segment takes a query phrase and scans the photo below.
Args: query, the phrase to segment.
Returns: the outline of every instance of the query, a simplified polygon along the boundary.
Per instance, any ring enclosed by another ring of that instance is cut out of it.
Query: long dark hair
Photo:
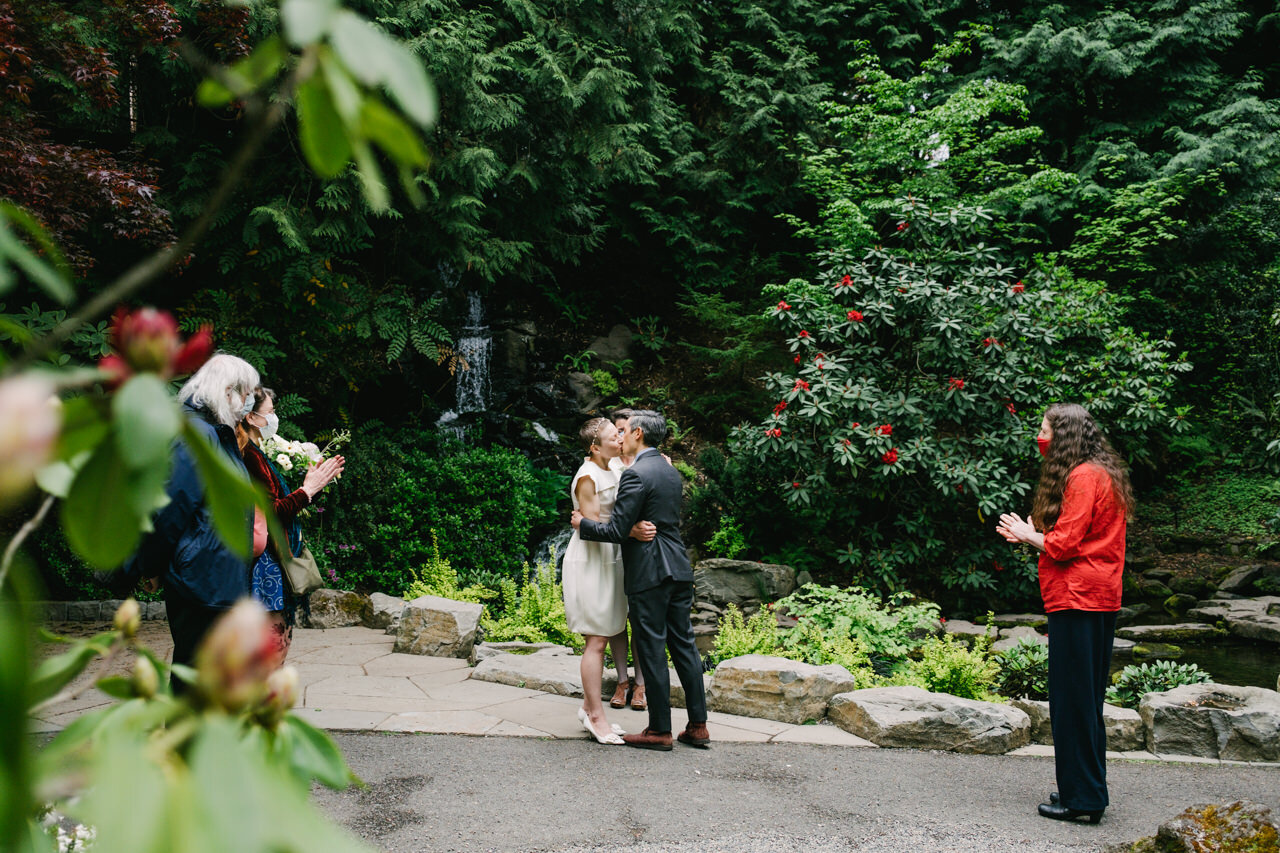
[[[1103,468],[1110,477],[1116,502],[1126,517],[1131,516],[1135,503],[1126,465],[1098,428],[1090,413],[1079,404],[1057,403],[1050,406],[1045,414],[1052,436],[1033,498],[1031,520],[1037,530],[1048,531],[1058,519],[1069,474],[1079,465],[1088,462]]]

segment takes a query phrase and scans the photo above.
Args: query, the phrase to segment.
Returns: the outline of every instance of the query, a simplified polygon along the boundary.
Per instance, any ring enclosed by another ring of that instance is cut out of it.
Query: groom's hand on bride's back
[[[657,527],[652,522],[646,521],[639,521],[631,528],[630,537],[639,541],[644,542],[652,541],[656,536]]]

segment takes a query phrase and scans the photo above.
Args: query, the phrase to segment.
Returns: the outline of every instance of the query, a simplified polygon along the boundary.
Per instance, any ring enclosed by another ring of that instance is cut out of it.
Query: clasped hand
[[[651,522],[642,520],[636,523],[631,529],[629,536],[638,541],[645,542],[652,541],[656,536],[657,527]],[[580,529],[580,524],[584,517],[581,512],[575,509],[571,514],[570,524],[576,530]]]

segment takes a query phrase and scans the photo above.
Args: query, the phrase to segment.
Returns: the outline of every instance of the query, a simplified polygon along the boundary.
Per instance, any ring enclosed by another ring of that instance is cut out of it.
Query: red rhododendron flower
[[[993,561],[993,566],[996,571],[1004,571],[1005,567],[1000,563],[996,561]]]
[[[794,358],[794,363],[799,364],[801,361],[801,357],[798,353]]]
[[[876,428],[875,431],[877,434],[884,435],[891,435],[893,431],[892,424],[883,424]]]
[[[113,347],[134,371],[143,372],[167,373],[180,347],[178,324],[170,313],[147,307],[132,311],[120,307],[114,316],[111,333]]]
[[[1024,284],[1021,280],[1013,284],[1012,291],[1015,293],[1023,293],[1025,289]]]
[[[856,310],[850,310],[847,314],[848,321],[858,322],[862,322],[865,316],[860,312]]]
[[[132,376],[132,371],[120,355],[112,353],[101,358],[98,363],[98,369],[105,375],[104,382],[107,388],[113,390],[121,385]]]
[[[1015,406],[1011,401],[1005,404],[1006,409],[1012,414],[1017,415],[1017,410]]]
[[[801,379],[797,379],[793,390],[802,390],[806,391],[810,390],[810,384],[806,381]]]
[[[787,408],[787,404],[785,400],[777,403],[774,408],[774,414],[777,415],[779,414]]]
[[[961,378],[952,377],[949,381],[949,387],[953,390],[962,390],[965,386],[965,381]]]
[[[910,223],[903,221],[898,224],[896,230],[900,232],[908,228]]]
[[[851,440],[846,438],[842,440],[843,444],[843,445],[847,447],[851,445]]]
[[[791,309],[790,305],[784,301],[780,301],[777,307],[779,311],[787,311]]]
[[[892,465],[896,463],[899,456],[896,448],[892,448],[881,456],[882,460],[886,465]]]
[[[792,486],[794,487],[793,488],[797,489],[801,488],[801,483],[798,481],[793,481]]]
[[[860,422],[855,422],[851,423],[850,429],[856,429],[860,426]]]
[[[984,338],[982,342],[984,346],[991,347],[996,346],[1000,346],[1000,342],[996,339],[992,337]]]
[[[174,360],[174,370],[176,374],[181,375],[194,373],[206,362],[213,353],[214,345],[211,326],[204,325],[181,347]]]
[[[843,277],[841,281],[837,287],[852,287],[852,281],[851,276],[846,274]]]
[[[801,338],[810,338],[809,332],[805,330],[801,330],[798,335]]]

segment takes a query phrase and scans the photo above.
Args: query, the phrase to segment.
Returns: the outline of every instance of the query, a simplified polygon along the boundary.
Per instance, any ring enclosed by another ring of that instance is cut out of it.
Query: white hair
[[[207,409],[219,423],[233,427],[240,421],[245,396],[252,395],[260,383],[259,373],[250,363],[238,357],[220,352],[215,354],[183,385],[178,394],[178,399],[195,407]]]

